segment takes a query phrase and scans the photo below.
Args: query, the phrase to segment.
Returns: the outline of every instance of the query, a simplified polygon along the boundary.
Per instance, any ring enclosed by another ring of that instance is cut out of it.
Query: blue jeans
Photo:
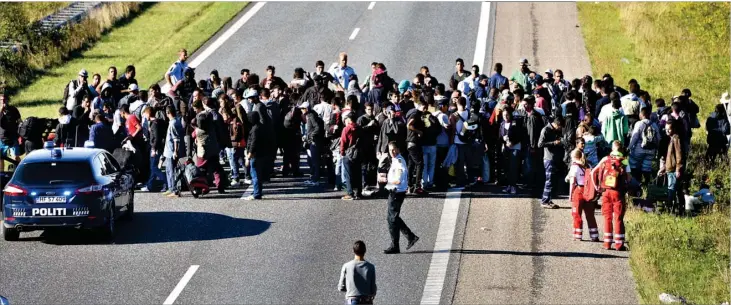
[[[430,187],[434,185],[434,175],[436,164],[436,146],[422,146],[423,155],[424,169],[422,176],[422,187]]]
[[[150,176],[146,184],[146,187],[151,190],[153,186],[154,180],[160,180],[164,182],[164,187],[163,185],[162,191],[166,191],[168,186],[166,176],[157,166],[161,156],[162,155],[158,154],[154,157],[150,157]]]
[[[169,191],[176,193],[179,191],[176,186],[175,183],[175,165],[174,161],[172,157],[166,157],[164,163],[166,171],[165,173],[166,177],[167,185]]]
[[[666,173],[667,177],[668,187],[668,202],[670,205],[673,213],[682,214],[685,210],[685,202],[684,191],[682,181],[678,181],[675,171]]]
[[[259,199],[262,197],[262,181],[259,180],[260,168],[256,158],[250,158],[250,170],[252,185],[253,190],[252,195],[254,198]]]
[[[244,149],[242,148],[227,148],[225,149],[231,170],[232,180],[238,180],[240,175],[239,167],[245,168]]]
[[[533,157],[531,153],[529,148],[524,148],[521,152],[523,155],[524,160],[522,168],[523,177],[524,178],[520,180],[525,184],[529,186],[532,186],[530,182],[533,175],[532,160]]]
[[[307,159],[308,165],[310,168],[310,180],[316,182],[318,181],[320,176],[319,172],[320,166],[320,155],[319,148],[316,144],[308,144]]]
[[[488,154],[484,154],[482,158],[483,165],[482,166],[482,179],[483,183],[487,183],[490,179],[491,168],[490,167],[490,160]]]
[[[356,160],[351,160],[346,157],[341,157],[341,161],[343,165],[342,170],[346,187],[346,191],[348,195],[353,196],[360,196],[362,191],[361,172],[361,166],[360,161]]]
[[[347,180],[344,173],[343,166],[343,158],[340,154],[339,150],[335,150],[337,151],[332,151],[333,157],[333,161],[335,169],[335,180],[336,178],[335,186],[339,186],[342,184],[347,184],[346,180]]]
[[[545,176],[545,183],[541,201],[542,204],[546,204],[552,201],[552,193],[553,185],[552,177],[554,166],[553,161],[549,160],[544,160]]]

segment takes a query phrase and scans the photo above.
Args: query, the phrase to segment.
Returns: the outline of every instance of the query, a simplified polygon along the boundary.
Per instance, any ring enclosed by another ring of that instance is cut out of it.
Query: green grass
[[[128,23],[120,27],[112,29],[105,34],[92,46],[73,59],[48,71],[45,76],[38,78],[30,85],[20,90],[10,101],[19,108],[23,117],[31,115],[46,117],[55,117],[60,106],[64,87],[70,80],[75,78],[80,69],[85,68],[90,74],[99,73],[105,79],[108,66],[115,65],[120,71],[129,64],[136,65],[138,83],[144,88],[162,79],[166,70],[177,58],[177,50],[184,47],[191,53],[196,50],[245,7],[246,2],[160,2],[148,8]]]
[[[679,218],[667,215],[658,215],[648,214],[633,208],[626,215],[627,237],[631,245],[630,264],[638,286],[638,292],[644,304],[658,304],[658,294],[665,292],[685,297],[691,304],[718,304],[729,300],[729,226],[730,226],[728,213],[714,213],[691,218]]]
[[[701,108],[700,118],[706,118],[718,102],[722,93],[729,90],[731,57],[729,49],[729,14],[731,6],[728,2],[704,3],[669,3],[663,2],[641,3],[600,3],[586,2],[578,4],[580,23],[594,73],[598,77],[609,72],[623,88],[633,77],[653,98],[664,98],[667,102],[684,88],[692,89],[694,99]],[[729,233],[731,226],[728,213],[730,168],[727,161],[711,166],[702,159],[707,147],[705,129],[695,129],[687,173],[693,175],[690,191],[697,191],[700,177],[707,176],[719,203],[718,209],[693,218],[677,218],[672,216],[647,214],[637,210],[628,211],[626,219],[628,241],[631,247],[630,262],[642,304],[657,304],[658,294],[665,292],[685,297],[690,303],[705,304],[717,304],[729,300],[730,291],[729,258]]]

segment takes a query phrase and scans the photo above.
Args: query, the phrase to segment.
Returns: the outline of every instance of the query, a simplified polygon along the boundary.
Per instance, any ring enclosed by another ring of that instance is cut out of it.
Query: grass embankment
[[[618,85],[625,86],[634,77],[654,98],[663,98],[668,102],[684,88],[690,88],[694,99],[701,108],[701,121],[712,112],[722,93],[729,90],[731,56],[729,50],[729,14],[731,6],[728,2],[704,3],[578,3],[579,19],[595,76],[611,73]],[[707,175],[719,203],[717,209],[697,217],[681,219],[667,215],[652,215],[633,209],[627,212],[627,237],[631,246],[630,263],[642,303],[658,304],[658,294],[665,292],[685,297],[690,303],[717,304],[729,300],[730,291],[729,258],[729,233],[731,226],[728,213],[729,195],[729,164],[721,162],[711,167],[702,160],[706,150],[705,129],[694,129],[693,146],[688,164],[690,173],[694,176],[690,190],[697,191],[701,176]]]
[[[12,99],[12,103],[19,108],[23,117],[31,115],[45,117],[55,117],[60,106],[64,87],[70,80],[75,78],[79,70],[83,68],[89,72],[89,82],[93,73],[100,73],[105,80],[109,66],[116,66],[121,76],[126,65],[135,65],[137,72],[136,78],[142,89],[160,80],[169,66],[177,59],[177,50],[184,47],[191,53],[197,49],[246,6],[247,2],[162,2],[152,5],[129,22],[106,33],[94,44],[74,58],[52,69],[45,75],[37,79],[30,85],[20,90]]]
[[[40,31],[35,21],[66,5],[43,2],[22,3],[18,2],[11,3],[3,2],[0,6],[0,41],[12,41],[22,43],[17,53],[7,49],[0,50],[0,80],[12,93],[31,83],[37,78],[47,74],[48,69],[62,64],[68,59],[77,55],[78,51],[82,50],[92,44],[107,30],[117,24],[121,24],[134,17],[145,5],[138,2],[112,2],[91,11],[88,16],[78,23],[74,23],[57,31]],[[34,9],[38,4],[38,10]]]

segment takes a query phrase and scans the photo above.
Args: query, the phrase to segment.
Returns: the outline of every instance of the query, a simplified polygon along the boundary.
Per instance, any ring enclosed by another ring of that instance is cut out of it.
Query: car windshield
[[[77,183],[88,183],[93,181],[93,176],[90,165],[86,162],[43,162],[39,163],[31,163],[23,164],[16,170],[15,179],[20,183],[30,185],[47,185]]]

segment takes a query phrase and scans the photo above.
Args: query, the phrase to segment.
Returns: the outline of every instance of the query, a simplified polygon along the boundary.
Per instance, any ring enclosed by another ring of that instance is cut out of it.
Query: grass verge
[[[667,102],[684,88],[691,88],[694,100],[701,106],[701,118],[706,117],[717,103],[722,93],[729,90],[731,56],[729,50],[729,14],[731,7],[730,3],[673,3],[663,2],[641,3],[601,3],[586,2],[578,4],[579,20],[595,76],[611,73],[619,85],[625,86],[634,77],[653,98],[664,98]],[[708,177],[719,204],[717,209],[693,218],[678,218],[666,215],[647,214],[637,210],[628,210],[626,220],[628,240],[631,246],[630,261],[641,302],[647,304],[658,304],[658,295],[664,292],[685,297],[689,303],[718,304],[729,300],[730,291],[729,256],[729,232],[731,228],[729,217],[729,164],[721,162],[712,167],[702,159],[706,149],[705,130],[695,129],[688,168],[693,178],[690,190],[697,191],[701,176]]]
[[[60,9],[65,7],[71,4],[71,2],[21,2],[20,4],[22,7],[23,12],[27,17],[28,20],[32,22],[39,20],[55,12]]]
[[[70,60],[52,69],[12,97],[12,103],[19,108],[23,117],[30,115],[46,117],[55,117],[60,106],[64,87],[84,67],[90,74],[99,73],[105,79],[108,66],[115,66],[122,71],[126,65],[136,65],[138,83],[144,88],[162,79],[164,72],[176,58],[177,49],[186,48],[191,53],[196,50],[245,7],[247,2],[162,2],[153,5],[126,24],[108,31],[94,44]]]

